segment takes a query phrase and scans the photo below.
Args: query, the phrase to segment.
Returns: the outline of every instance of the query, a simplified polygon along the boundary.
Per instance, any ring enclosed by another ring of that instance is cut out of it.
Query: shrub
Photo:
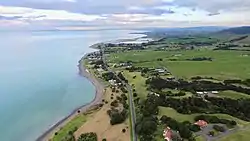
[[[118,107],[118,102],[119,101],[115,100],[111,102],[111,106],[116,107]]]
[[[126,131],[126,129],[122,129],[122,132],[125,133]]]
[[[220,132],[225,132],[226,129],[222,126],[216,125],[215,126],[214,124],[213,129]]]
[[[215,135],[215,132],[213,131],[209,131],[208,135],[213,136]]]
[[[85,133],[80,136],[77,140],[78,141],[97,141],[97,134],[92,132],[88,133]]]
[[[138,96],[137,93],[133,93],[133,97],[137,97]]]

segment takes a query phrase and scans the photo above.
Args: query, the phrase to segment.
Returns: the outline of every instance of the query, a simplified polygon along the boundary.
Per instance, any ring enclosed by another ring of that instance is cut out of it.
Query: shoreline
[[[80,113],[85,113],[92,109],[93,109],[98,105],[102,103],[103,96],[104,92],[104,85],[93,75],[87,70],[84,64],[84,60],[89,54],[94,52],[95,51],[88,53],[87,53],[78,61],[79,75],[86,78],[89,82],[93,83],[92,84],[95,88],[95,96],[93,100],[75,109],[68,115],[63,118],[50,127],[35,140],[36,141],[49,141],[52,136],[53,138],[54,133],[58,131],[63,127],[70,121],[79,114],[78,112],[80,109]],[[114,43],[124,41],[136,40],[140,38],[145,37],[143,36],[141,37],[134,38],[130,39],[119,39],[111,41],[103,42],[96,43],[89,46],[89,48],[96,49],[98,49],[97,46],[100,45],[107,43]],[[147,36],[146,34],[142,34],[142,35],[146,35]]]
[[[89,53],[86,53],[78,62],[79,74],[80,76],[84,77],[89,80],[88,81],[92,83],[92,84],[95,88],[95,96],[93,100],[73,110],[70,114],[59,121],[55,124],[53,125],[45,132],[36,139],[36,141],[48,141],[53,135],[53,134],[59,130],[64,126],[71,120],[76,116],[79,114],[78,111],[81,113],[84,113],[102,103],[103,94],[104,90],[104,85],[99,81],[98,81],[96,77],[89,72],[86,68],[84,64],[84,60]]]

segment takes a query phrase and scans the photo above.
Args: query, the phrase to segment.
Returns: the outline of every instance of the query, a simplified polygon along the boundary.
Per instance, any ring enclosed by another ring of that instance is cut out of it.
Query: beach
[[[102,102],[103,95],[104,89],[104,85],[94,76],[90,73],[84,65],[84,60],[88,54],[85,54],[79,61],[78,67],[79,69],[79,75],[88,79],[94,86],[96,90],[95,93],[95,98],[90,102],[82,106],[77,108],[70,114],[66,117],[64,118],[54,125],[39,137],[38,137],[36,141],[47,141],[51,139],[52,136],[53,138],[54,133],[58,131],[63,127],[70,121],[75,118],[78,114],[87,112],[87,111],[95,108],[99,106]]]

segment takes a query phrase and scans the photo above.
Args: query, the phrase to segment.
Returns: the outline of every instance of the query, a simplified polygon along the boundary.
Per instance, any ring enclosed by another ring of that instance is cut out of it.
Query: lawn
[[[250,97],[250,95],[245,94],[232,91],[222,91],[224,92],[220,92],[218,95],[218,96],[227,98],[236,99],[242,99],[240,98],[245,99],[249,99]]]
[[[191,123],[194,122],[194,117],[198,115],[202,115],[200,114],[188,114],[190,115],[182,114],[178,113],[177,111],[171,108],[163,107],[159,107],[159,114],[160,116],[165,115],[174,119],[180,122],[186,121],[190,121]],[[207,114],[213,116],[217,116],[218,118],[222,118],[226,119],[235,120],[239,125],[244,126],[248,125],[249,123],[245,121],[239,119],[231,116],[230,115],[222,114]]]
[[[239,131],[230,135],[227,136],[219,140],[220,141],[249,141],[250,137],[250,130],[249,129],[244,131]]]
[[[121,53],[115,53],[110,55],[109,58],[110,62],[116,63],[121,62],[129,61],[133,61],[135,66],[150,67],[165,67],[169,69],[175,76],[183,78],[190,78],[198,75],[203,76],[207,76],[216,78],[222,80],[230,78],[231,79],[236,78],[245,79],[250,76],[250,63],[249,65],[250,56],[242,56],[250,53],[246,51],[215,51],[207,49],[203,49],[201,50],[190,50],[184,51],[186,50],[176,51],[133,51]],[[187,61],[184,59],[190,59],[195,57],[211,57],[214,61]],[[177,61],[170,61],[169,59],[173,58],[173,57],[177,59]],[[164,61],[157,61],[160,57]]]
[[[61,141],[67,136],[69,131],[72,131],[76,129],[77,128],[78,128],[84,124],[85,121],[86,123],[86,115],[82,114],[77,115],[74,119],[70,120],[70,122],[69,122],[61,129],[57,132],[57,135],[54,135],[52,139],[52,141]]]
[[[195,141],[205,141],[205,139],[201,136],[197,136],[196,138],[195,136]]]

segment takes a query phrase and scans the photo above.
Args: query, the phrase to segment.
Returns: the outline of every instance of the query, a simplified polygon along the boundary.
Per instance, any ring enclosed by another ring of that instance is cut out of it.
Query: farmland
[[[239,45],[224,43],[228,40],[223,38],[223,43],[219,43],[219,39],[204,37],[192,37],[182,38],[174,37],[165,39],[143,46],[129,46],[127,49],[125,45],[121,48],[115,47],[115,51],[107,52],[106,56],[108,64],[111,68],[117,72],[122,72],[128,83],[132,86],[135,96],[138,122],[139,126],[147,126],[146,122],[150,122],[151,126],[157,126],[155,132],[151,132],[153,138],[157,141],[163,141],[162,132],[167,124],[176,131],[180,131],[180,136],[185,139],[190,140],[204,140],[208,134],[204,132],[201,136],[194,136],[195,132],[191,131],[192,124],[197,121],[197,117],[203,115],[208,118],[213,118],[211,124],[222,124],[235,123],[238,125],[228,126],[234,130],[245,128],[249,126],[249,120],[246,119],[247,115],[241,116],[244,112],[246,108],[244,104],[248,103],[249,95],[248,89],[250,88],[249,84],[250,70],[250,53],[244,45]],[[158,125],[153,124],[149,114],[157,115],[160,122]],[[231,80],[240,80],[239,83],[225,83]],[[218,135],[224,136],[222,132],[215,135],[216,140]],[[238,109],[236,105],[244,106]]]
[[[206,76],[213,77],[217,79],[221,80],[229,78],[233,79],[234,78],[245,78],[250,75],[250,66],[249,62],[250,58],[250,53],[245,51],[217,51],[202,49],[202,50],[166,51],[135,51],[113,54],[109,55],[109,60],[113,63],[123,62],[130,61],[134,62],[134,66],[152,67],[156,68],[161,67],[166,67],[176,76],[182,78],[186,78],[188,79],[194,76]],[[210,61],[187,61],[186,59],[194,58],[195,57],[210,57],[214,60]],[[157,61],[158,57],[164,60],[162,61]]]

